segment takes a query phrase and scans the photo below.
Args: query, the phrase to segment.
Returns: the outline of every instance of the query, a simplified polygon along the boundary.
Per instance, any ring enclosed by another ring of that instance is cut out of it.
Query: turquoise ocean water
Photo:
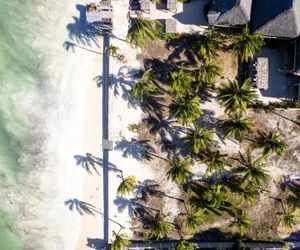
[[[39,64],[31,45],[34,38],[37,22],[34,11],[35,1],[4,0],[0,0],[0,104],[0,196],[1,200],[0,207],[0,250],[23,249],[22,237],[20,233],[17,229],[16,221],[22,213],[22,203],[15,203],[10,199],[10,195],[26,190],[27,186],[26,182],[22,181],[18,178],[18,174],[23,171],[25,167],[19,161],[24,143],[27,136],[30,123],[23,108],[24,99],[28,93],[34,92],[38,86],[37,73]]]

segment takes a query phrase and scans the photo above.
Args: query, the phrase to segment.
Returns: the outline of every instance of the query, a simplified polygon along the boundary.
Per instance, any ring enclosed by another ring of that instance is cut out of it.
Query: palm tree
[[[244,235],[245,233],[251,225],[252,223],[251,219],[248,216],[244,210],[239,209],[235,209],[234,213],[233,214],[233,221],[231,225],[237,227],[239,229],[240,235]]]
[[[204,217],[203,210],[201,210],[195,207],[196,206],[191,206],[188,211],[188,212],[184,217],[182,221],[182,227],[186,229],[188,233],[192,234],[196,232],[197,230],[197,229],[203,220]]]
[[[118,55],[117,51],[119,50],[119,47],[112,45],[110,45],[107,49],[107,50],[109,54],[109,55],[113,56],[117,56]]]
[[[250,205],[251,204],[254,202],[256,197],[257,197],[258,193],[258,191],[254,189],[253,188],[251,185],[245,184],[247,185],[241,185],[237,191],[238,195],[242,198],[243,201]]]
[[[118,195],[123,196],[125,196],[127,194],[131,194],[133,192],[137,185],[137,181],[135,177],[136,176],[128,176],[127,178],[123,179],[117,190]]]
[[[221,75],[222,71],[222,68],[218,66],[217,62],[215,61],[208,61],[210,62],[205,62],[203,66],[200,68],[198,78],[199,81],[208,83],[212,84],[216,83],[215,82],[216,77]]]
[[[163,216],[159,213],[157,213],[156,216],[152,217],[150,222],[149,225],[151,231],[150,232],[149,236],[152,240],[152,238],[157,239],[161,239],[166,237],[170,234],[174,227],[175,226],[171,223],[164,220]]]
[[[154,81],[153,80],[151,72],[151,69],[144,71],[143,75],[139,81],[134,85],[130,91],[130,94],[140,101],[142,101],[156,94],[158,90],[158,88]]]
[[[202,36],[199,47],[199,56],[206,60],[211,60],[216,54],[219,49],[221,49],[222,45],[222,41],[220,37],[220,35],[215,32],[211,31],[208,32]]]
[[[223,120],[220,125],[221,129],[225,130],[224,131],[224,139],[226,139],[230,138],[235,139],[239,141],[241,141],[244,139],[245,135],[251,133],[252,131],[251,123],[250,120],[246,119],[242,119],[241,117],[237,115],[232,115],[234,116],[230,116],[229,119]]]
[[[202,151],[206,151],[208,148],[212,147],[213,141],[213,131],[208,129],[205,129],[201,127],[196,127],[195,129],[190,132],[187,136],[183,138],[183,140],[188,147],[193,153],[198,154]]]
[[[247,183],[251,185],[254,184],[258,186],[261,186],[269,177],[266,170],[263,169],[264,165],[262,164],[261,163],[261,159],[259,158],[255,160],[252,159],[251,153],[248,149],[246,156],[244,156],[241,152],[239,153],[240,157],[240,161],[239,159],[241,165],[237,167],[232,170],[233,173],[242,173],[244,174],[242,180],[245,183]]]
[[[181,68],[180,69],[179,71],[175,71],[171,73],[171,77],[170,92],[172,95],[179,96],[186,96],[191,93],[191,88],[192,84],[195,80],[195,78],[191,72],[186,71]]]
[[[183,98],[185,99],[180,98],[173,104],[171,106],[171,114],[177,118],[177,122],[183,125],[188,125],[197,119],[201,116],[203,111],[200,108],[200,97],[196,96],[192,98]]]
[[[167,178],[172,180],[173,181],[178,185],[180,185],[183,183],[187,182],[192,173],[190,172],[191,162],[191,158],[186,158],[188,159],[183,160],[178,157],[174,157],[173,159],[169,160],[169,165],[170,163],[171,168],[167,173]]]
[[[229,81],[229,84],[222,84],[222,86],[219,90],[218,99],[219,99],[221,104],[225,107],[225,111],[234,114],[244,112],[247,110],[247,105],[255,103],[255,99],[257,95],[255,94],[255,90],[253,89],[253,85],[250,78],[248,78],[242,83],[240,83],[234,80],[235,81]]]
[[[259,136],[254,144],[254,147],[261,148],[263,148],[263,153],[265,156],[275,153],[279,156],[282,156],[287,145],[281,140],[279,135],[277,135],[273,132],[266,133],[264,132],[259,132]]]
[[[113,231],[113,235],[114,239],[112,243],[111,249],[114,250],[125,250],[126,248],[130,243],[130,241],[126,238],[128,237],[127,234],[123,233],[124,234],[119,234],[118,232],[118,234]]]
[[[206,172],[208,173],[212,173],[221,174],[225,167],[226,163],[226,159],[227,155],[225,154],[221,154],[219,150],[209,150],[203,154],[203,158],[202,161],[207,165],[207,169]]]
[[[283,215],[283,216],[280,221],[281,225],[285,228],[289,230],[291,230],[294,226],[298,224],[300,218],[298,214],[294,211],[286,211]]]
[[[207,202],[207,205],[215,209],[218,209],[223,206],[227,206],[229,203],[228,199],[229,197],[227,192],[226,192],[221,184],[215,184],[217,185],[213,185],[208,191],[204,193],[204,198]]]
[[[143,48],[147,47],[149,41],[156,41],[159,37],[159,35],[155,28],[160,25],[161,25],[159,21],[157,20],[146,20],[142,18],[142,15],[138,15],[129,29],[126,37],[126,41],[133,47],[138,47]]]
[[[259,52],[264,44],[263,38],[261,35],[254,33],[255,34],[250,34],[249,29],[247,26],[243,29],[243,32],[236,35],[233,35],[231,38],[233,48],[233,52],[235,56],[239,56],[241,60],[241,62],[247,62],[250,60],[248,59],[253,59],[254,55]]]
[[[194,244],[191,243],[185,240],[180,240],[178,244],[174,247],[173,246],[172,250],[193,250],[195,249]]]

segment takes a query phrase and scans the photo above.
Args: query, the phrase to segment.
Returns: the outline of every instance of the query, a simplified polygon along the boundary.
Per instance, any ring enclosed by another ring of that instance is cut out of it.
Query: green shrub
[[[137,133],[135,132],[138,132],[140,127],[139,128],[139,124],[137,124],[131,123],[133,124],[129,124],[127,127],[129,131]]]

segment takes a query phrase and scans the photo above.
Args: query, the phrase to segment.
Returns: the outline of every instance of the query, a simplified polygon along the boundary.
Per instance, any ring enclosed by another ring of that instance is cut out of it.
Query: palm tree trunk
[[[270,111],[280,117],[285,119],[296,124],[296,125],[300,126],[300,122],[293,120],[289,118],[278,113],[274,111]]]
[[[160,159],[168,162],[168,159],[165,158],[158,155],[154,153],[148,152],[149,155],[156,157]]]

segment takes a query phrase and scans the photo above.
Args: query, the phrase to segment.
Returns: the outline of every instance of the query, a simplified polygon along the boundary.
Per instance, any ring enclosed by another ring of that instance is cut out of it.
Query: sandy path
[[[103,204],[102,195],[102,168],[97,165],[96,166],[100,175],[99,175],[91,168],[92,174],[85,172],[85,182],[81,199],[81,201],[86,202],[95,207],[91,207],[93,214],[84,213],[81,217],[81,227],[80,234],[77,245],[77,249],[80,250],[93,248],[101,243],[101,239],[103,239],[103,229],[102,202]],[[102,93],[101,88],[97,87],[95,81],[91,81],[87,89],[85,108],[85,125],[84,138],[83,155],[89,153],[98,158],[101,153],[101,140],[102,136],[101,123],[101,105]],[[94,76],[99,75],[102,71],[102,56],[98,56],[95,58],[94,71]],[[100,45],[103,42],[99,42]]]

